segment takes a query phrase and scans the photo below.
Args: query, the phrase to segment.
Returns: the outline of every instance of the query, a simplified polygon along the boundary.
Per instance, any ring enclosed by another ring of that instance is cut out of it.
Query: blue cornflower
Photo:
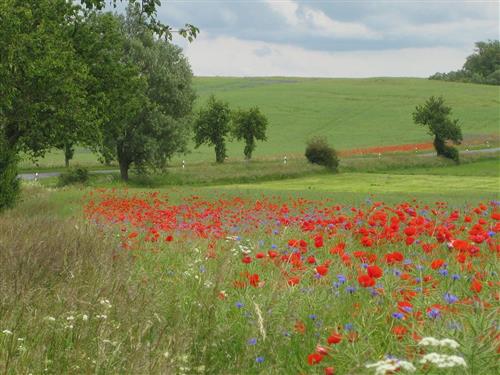
[[[495,236],[495,232],[493,231],[489,231],[488,234],[489,237],[491,237]]]
[[[392,314],[392,317],[396,319],[402,319],[404,316],[405,315],[400,312],[396,312]]]
[[[353,324],[351,323],[347,323],[344,325],[344,329],[347,331],[349,331],[353,329]]]
[[[240,302],[236,302],[236,304],[235,304],[237,308],[241,308],[245,305],[244,304]]]
[[[432,319],[435,319],[439,317],[440,315],[440,310],[438,309],[432,308],[431,310],[427,312],[427,316]]]
[[[315,314],[311,314],[310,313],[309,318],[313,320],[317,319],[317,315]]]
[[[365,270],[368,266],[368,264],[364,263],[361,264],[362,268],[365,268]]]
[[[440,268],[442,269],[438,269],[440,270],[438,271],[440,275],[445,276],[449,275],[448,274],[448,270],[443,268]]]
[[[264,358],[263,356],[259,356],[256,358],[256,362],[258,363],[262,363],[264,362]]]
[[[452,277],[453,280],[458,280],[462,277],[458,274],[453,274]]]
[[[248,340],[247,343],[249,345],[256,345],[257,341],[257,339],[256,338],[252,338]]]
[[[444,296],[445,301],[450,304],[456,303],[458,301],[458,297],[448,292],[449,293],[445,293]]]
[[[346,289],[347,292],[352,294],[353,293],[356,291],[356,288],[351,286],[348,286]]]
[[[338,274],[337,277],[338,281],[342,284],[344,284],[347,280],[345,276],[341,274]]]

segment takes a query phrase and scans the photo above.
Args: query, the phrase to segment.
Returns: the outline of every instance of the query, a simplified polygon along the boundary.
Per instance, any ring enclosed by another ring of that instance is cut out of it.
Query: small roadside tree
[[[194,134],[195,148],[198,148],[200,145],[205,144],[215,147],[216,161],[218,163],[223,163],[227,155],[225,140],[230,130],[231,116],[231,112],[228,103],[218,100],[212,95],[208,100],[207,107],[200,110],[197,118],[194,124]]]
[[[453,160],[458,163],[459,161],[459,154],[457,149],[446,144],[447,141],[455,144],[460,144],[463,138],[460,126],[457,119],[450,119],[452,108],[446,105],[443,98],[431,96],[423,105],[418,105],[413,113],[413,121],[417,124],[427,127],[429,134],[434,135],[434,146],[438,156],[442,156]]]
[[[244,140],[245,142],[244,154],[246,160],[250,160],[253,152],[256,146],[255,143],[258,140],[263,141],[267,140],[266,134],[266,130],[268,122],[267,118],[261,113],[258,107],[255,107],[248,110],[239,110],[233,113],[233,126],[232,133],[237,140]]]

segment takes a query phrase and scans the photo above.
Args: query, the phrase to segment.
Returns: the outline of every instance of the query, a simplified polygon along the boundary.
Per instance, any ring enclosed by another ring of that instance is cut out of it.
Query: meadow
[[[0,371],[6,374],[119,374],[420,374],[499,374],[500,333],[498,328],[499,296],[500,168],[498,152],[461,155],[461,165],[434,156],[423,150],[379,154],[346,153],[341,158],[338,175],[310,164],[303,158],[304,140],[315,134],[326,135],[339,150],[428,142],[430,136],[411,122],[410,114],[416,104],[432,94],[444,94],[462,121],[468,147],[494,146],[498,139],[497,88],[414,79],[374,79],[364,80],[196,78],[200,103],[213,91],[236,107],[258,105],[270,117],[269,142],[258,145],[255,161],[241,161],[241,145],[229,144],[230,159],[222,165],[212,163],[212,150],[202,148],[188,156],[185,169],[176,158],[166,171],[148,176],[133,175],[127,184],[116,173],[92,174],[87,184],[59,187],[57,177],[24,183],[21,203],[0,216]],[[94,154],[79,148],[74,162],[95,169],[101,168]],[[61,169],[63,158],[56,151],[40,161],[40,170]],[[26,161],[20,166],[31,171],[33,166]],[[290,156],[286,165],[281,161],[284,153]]]
[[[233,109],[258,106],[269,119],[268,142],[258,142],[254,155],[258,159],[282,159],[285,155],[290,159],[303,157],[306,140],[314,136],[326,137],[333,147],[341,151],[378,146],[407,145],[433,142],[425,129],[414,124],[411,115],[416,105],[421,104],[431,95],[442,95],[453,109],[453,116],[459,119],[465,139],[463,149],[478,145],[484,148],[487,140],[490,146],[498,144],[500,116],[498,109],[500,102],[500,93],[498,87],[483,85],[434,81],[424,79],[402,78],[340,79],[284,78],[211,78],[195,77],[194,84],[198,97],[196,107],[203,105],[210,94],[227,101]],[[178,166],[183,158],[188,162],[209,162],[215,159],[213,150],[205,146],[195,149],[191,145],[191,153],[175,157],[171,163]],[[64,167],[64,157],[60,151],[55,150],[39,162],[40,170]],[[87,150],[78,148],[73,163],[89,167],[98,165],[97,158]],[[229,160],[243,160],[243,144],[232,140],[228,145]],[[34,164],[27,160],[20,164],[22,170],[33,169]]]
[[[498,239],[499,224],[497,156],[475,156],[458,166],[433,158],[423,158],[411,164],[405,154],[384,161],[360,158],[346,163],[344,172],[334,176],[296,161],[286,166],[297,170],[299,175],[280,175],[264,161],[244,168],[242,163],[228,164],[229,173],[224,173],[220,166],[200,164],[198,171],[177,170],[177,184],[162,186],[162,182],[133,180],[128,187],[108,176],[96,176],[91,186],[56,188],[53,180],[25,184],[23,203],[0,217],[2,314],[0,364],[5,373],[55,373],[304,374],[383,374],[395,371],[434,374],[490,374],[498,372]],[[198,182],[189,184],[184,172],[200,175]]]

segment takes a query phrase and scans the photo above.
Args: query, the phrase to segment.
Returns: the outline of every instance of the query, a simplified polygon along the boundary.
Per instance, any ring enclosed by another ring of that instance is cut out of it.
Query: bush
[[[16,153],[6,147],[0,147],[0,211],[13,206],[20,192],[20,184],[17,175],[17,157]]]
[[[67,172],[63,173],[59,176],[59,181],[58,186],[64,186],[72,184],[84,184],[88,182],[89,178],[89,173],[87,168],[81,167],[74,168],[70,168]]]
[[[333,171],[337,171],[339,163],[337,152],[331,147],[328,144],[325,139],[319,138],[314,138],[309,140],[307,144],[305,155],[309,162],[315,164],[321,165]]]

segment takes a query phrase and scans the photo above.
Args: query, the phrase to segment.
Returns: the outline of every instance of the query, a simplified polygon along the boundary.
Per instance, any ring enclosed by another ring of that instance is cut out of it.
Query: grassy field
[[[257,159],[248,163],[241,161],[239,144],[229,146],[231,159],[223,165],[212,163],[212,151],[204,148],[190,155],[185,170],[175,161],[167,171],[146,178],[134,175],[127,185],[115,174],[92,175],[88,185],[57,187],[57,178],[23,183],[23,199],[15,208],[0,214],[0,372],[6,374],[312,374],[375,374],[368,366],[382,360],[399,374],[402,360],[411,362],[417,374],[489,375],[498,373],[498,274],[500,267],[498,254],[500,179],[499,154],[464,154],[460,166],[438,157],[402,153],[342,158],[338,175],[308,164],[301,155],[306,137],[325,134],[340,149],[426,141],[426,132],[412,125],[409,116],[414,106],[431,94],[444,94],[463,121],[465,137],[485,139],[498,132],[498,88],[413,79],[326,80],[197,78],[196,83],[201,102],[212,92],[238,106],[259,105],[270,118],[269,142],[257,148]],[[462,362],[444,371],[425,359],[430,352],[456,356]],[[79,148],[75,163],[96,168],[95,156]],[[62,156],[53,153],[39,163],[43,169],[62,166]],[[439,347],[424,346],[422,337],[455,340]],[[280,158],[285,153],[290,157],[286,166]]]
[[[464,148],[471,142],[483,143],[487,140],[492,144],[498,142],[500,129],[500,89],[494,86],[434,81],[423,79],[397,78],[347,79],[263,78],[206,78],[198,77],[193,81],[198,95],[197,106],[203,105],[209,95],[213,94],[220,98],[228,101],[233,108],[258,106],[269,119],[268,141],[257,145],[255,158],[281,158],[285,155],[291,158],[303,155],[306,140],[313,136],[322,136],[327,138],[333,146],[340,150],[347,150],[366,147],[430,142],[431,139],[424,129],[413,124],[411,115],[416,105],[422,103],[431,95],[443,95],[461,124],[465,140]],[[180,160],[208,162],[214,160],[214,151],[206,147],[201,147],[185,156],[175,158],[172,163],[179,164]],[[64,157],[56,150],[38,163],[42,168],[62,166]],[[76,153],[74,162],[86,166],[97,164],[95,156],[80,148]],[[241,160],[243,156],[243,144],[231,141],[228,145],[229,158]],[[21,165],[22,169],[32,168],[33,164],[25,160]]]
[[[492,226],[490,200],[498,197],[497,176],[452,176],[450,166],[443,166],[442,175],[353,173],[311,176],[257,184],[210,186],[128,187],[111,184],[107,190],[77,186],[57,189],[24,184],[24,199],[17,208],[0,215],[0,293],[0,368],[6,374],[25,373],[274,374],[324,374],[333,369],[339,374],[374,374],[365,366],[391,356],[414,363],[418,373],[489,375],[497,372],[495,329],[495,275],[499,269],[498,259],[483,242],[480,255],[470,259],[470,270],[463,268],[446,245],[435,241],[434,233],[457,223],[452,235],[466,239],[464,215]],[[400,222],[398,240],[384,240],[368,248],[358,230],[375,238],[385,232],[378,224],[363,232],[364,222],[381,219],[374,212],[405,215],[412,206],[426,225],[417,227],[417,241],[414,245],[405,244],[402,229],[412,225],[411,214]],[[348,264],[329,250],[340,242],[345,242],[348,255],[364,250],[377,255],[384,274],[373,289],[360,286],[358,278],[364,267],[354,256]],[[468,364],[445,371],[418,363],[424,353],[432,351],[457,355]],[[267,258],[269,249],[285,256],[291,239],[302,239],[310,244],[301,266]],[[350,226],[319,224],[312,233],[299,224],[278,224],[299,215],[300,222],[323,222],[328,215],[346,218]],[[418,340],[426,336],[456,340],[459,349],[421,347]],[[401,252],[410,263],[388,265],[382,261],[389,252]],[[482,271],[482,293],[470,291],[471,275]],[[461,173],[490,168],[488,161],[478,161]],[[411,314],[397,308],[402,301],[411,301]],[[419,242],[435,246],[431,253],[422,252]],[[447,267],[434,270],[433,261],[446,260]],[[460,214],[459,221],[446,219],[455,208]],[[172,228],[172,209],[181,220]],[[397,291],[417,294],[404,300]],[[372,202],[383,201],[388,205],[376,209]],[[317,245],[317,235],[324,237],[325,245]],[[160,240],[151,240],[156,230],[160,230]],[[438,201],[447,201],[449,208],[434,204]],[[290,207],[290,214],[282,211],[283,203]],[[426,204],[438,212],[431,217]],[[192,236],[203,227],[207,234]],[[193,230],[181,229],[194,221]],[[459,298],[452,306],[446,298]],[[477,209],[479,201],[485,204],[485,210]]]

